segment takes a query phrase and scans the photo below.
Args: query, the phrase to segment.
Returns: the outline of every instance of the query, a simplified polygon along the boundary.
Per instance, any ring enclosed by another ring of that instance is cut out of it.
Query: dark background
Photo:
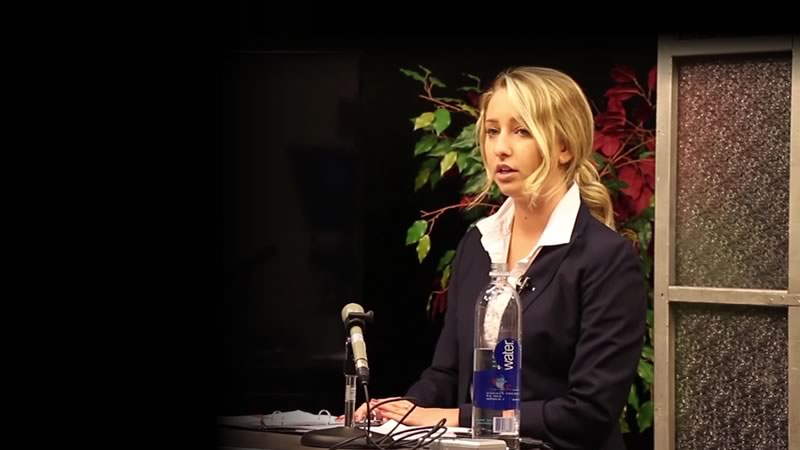
[[[569,35],[459,36],[447,35],[377,36],[269,34],[258,10],[244,8],[228,11],[226,32],[215,47],[216,128],[222,221],[223,264],[220,275],[224,291],[214,303],[215,334],[216,414],[230,415],[292,410],[342,412],[344,336],[340,312],[345,303],[356,302],[375,312],[375,321],[367,327],[366,339],[372,378],[369,392],[375,397],[402,395],[431,359],[442,320],[426,315],[426,305],[439,255],[456,245],[467,227],[454,213],[438,222],[430,256],[420,265],[413,247],[404,246],[406,230],[422,209],[431,210],[458,199],[456,178],[445,178],[434,193],[428,186],[415,193],[412,185],[419,166],[412,156],[417,137],[408,119],[434,107],[418,97],[421,85],[398,70],[423,65],[447,85],[438,95],[458,97],[454,88],[471,82],[463,73],[479,76],[487,84],[497,72],[511,65],[540,65],[558,68],[573,76],[596,104],[603,106],[603,92],[613,84],[608,72],[618,63],[633,67],[641,76],[656,63],[657,39],[656,35]]]

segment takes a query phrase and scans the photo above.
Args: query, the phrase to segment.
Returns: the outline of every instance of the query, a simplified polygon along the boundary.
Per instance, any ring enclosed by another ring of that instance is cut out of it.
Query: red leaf
[[[430,311],[431,319],[435,319],[439,315],[446,312],[447,306],[447,289],[442,292],[438,292],[434,294],[431,302],[431,306]],[[441,282],[437,278],[434,289],[438,288],[438,284]]]
[[[632,131],[623,125],[611,124],[605,127],[602,132],[609,136],[615,136],[621,139],[629,135]]]
[[[650,201],[653,194],[653,190],[648,187],[644,187],[641,192],[639,196],[635,201],[634,206],[634,214],[638,216],[647,208],[650,206]]]
[[[471,106],[478,108],[480,103],[480,96],[479,94],[472,91],[468,91],[466,95]]]
[[[607,157],[613,156],[619,149],[621,145],[622,141],[618,136],[610,135],[606,135],[603,143],[600,149],[600,153]]]
[[[656,145],[654,137],[653,139],[647,141],[645,144],[649,151],[654,152],[655,152],[655,147]]]
[[[447,306],[447,292],[446,291],[442,293],[441,293],[437,300],[438,302],[438,312],[443,314],[446,310]]]
[[[620,112],[625,115],[625,110],[623,104],[623,100],[616,96],[611,96],[608,101],[608,107],[607,105],[608,112]]]
[[[655,161],[651,158],[640,160],[639,167],[644,177],[647,187],[654,189],[655,187]]]
[[[645,102],[641,101],[636,103],[633,108],[631,115],[635,123],[639,124],[640,126],[650,119],[654,113],[653,109]]]
[[[608,128],[614,126],[620,126],[625,124],[625,117],[624,113],[614,112],[599,113],[595,118],[595,123],[599,126],[603,128]]]
[[[616,198],[618,199],[614,202],[614,206],[615,220],[619,223],[623,223],[629,219],[633,215],[634,203],[629,197],[623,195]]]
[[[612,69],[611,74],[611,78],[618,82],[624,83],[627,82],[631,82],[635,80],[635,73],[630,67],[626,66],[617,66]]]
[[[636,95],[640,94],[639,89],[634,86],[628,85],[622,85],[613,87],[606,91],[604,96],[611,97],[616,97],[623,101],[628,99]]]
[[[622,192],[635,200],[640,196],[642,190],[643,178],[641,174],[637,171],[633,165],[626,165],[619,170],[618,177],[619,179],[627,184],[627,187],[620,190]]]
[[[605,142],[606,138],[606,136],[600,131],[595,130],[594,134],[592,150],[595,151],[603,146]]]
[[[648,87],[649,91],[653,91],[654,90],[656,86],[657,76],[657,66],[653,66],[649,72],[648,75]]]

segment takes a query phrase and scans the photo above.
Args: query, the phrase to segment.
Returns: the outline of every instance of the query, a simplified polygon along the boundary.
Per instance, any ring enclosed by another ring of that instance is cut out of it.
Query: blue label
[[[519,403],[520,359],[520,345],[513,339],[504,339],[497,344],[494,351],[493,368],[484,370],[475,371],[473,380],[474,404],[478,407],[496,410],[518,409]]]

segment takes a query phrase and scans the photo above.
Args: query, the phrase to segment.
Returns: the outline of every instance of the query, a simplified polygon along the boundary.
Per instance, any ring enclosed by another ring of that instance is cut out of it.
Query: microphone
[[[362,329],[365,325],[364,319],[371,321],[373,312],[365,313],[363,307],[355,303],[350,303],[343,308],[341,313],[344,324],[349,333],[354,362],[358,379],[363,384],[368,384],[369,378],[369,369],[365,342]]]

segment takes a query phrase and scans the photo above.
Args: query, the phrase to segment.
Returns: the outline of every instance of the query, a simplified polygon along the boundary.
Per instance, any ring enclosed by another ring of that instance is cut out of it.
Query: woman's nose
[[[507,156],[511,154],[511,150],[510,146],[505,138],[499,135],[494,147],[494,152],[496,156]]]

